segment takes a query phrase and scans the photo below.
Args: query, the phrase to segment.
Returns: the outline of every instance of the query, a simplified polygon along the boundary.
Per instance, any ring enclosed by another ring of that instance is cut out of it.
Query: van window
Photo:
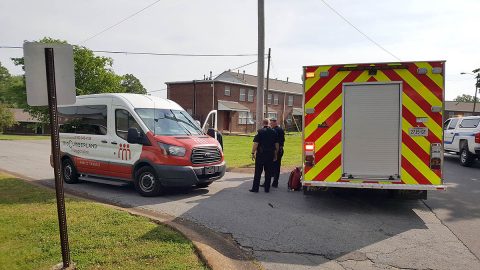
[[[463,119],[463,120],[460,125],[460,128],[474,128],[478,127],[480,120],[480,118],[476,118],[478,119]]]
[[[91,135],[107,135],[107,105],[87,105],[83,106],[58,107],[59,132],[64,133],[84,134]]]
[[[115,126],[116,134],[121,138],[125,140],[127,140],[128,133],[128,129],[134,127],[132,128],[137,128],[138,131],[142,131],[140,127],[133,117],[127,110],[122,109],[119,109],[115,110]]]
[[[135,110],[147,127],[156,135],[165,135],[169,136],[182,135],[200,135],[204,133],[201,130],[195,123],[195,122],[188,113],[182,110],[157,109],[141,108]]]
[[[459,120],[458,118],[453,118],[455,119],[452,119],[448,127],[449,131],[450,130],[456,129],[455,128]]]

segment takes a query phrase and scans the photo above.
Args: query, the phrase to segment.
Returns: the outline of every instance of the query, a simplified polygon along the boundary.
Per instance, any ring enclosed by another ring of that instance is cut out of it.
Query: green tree
[[[16,121],[15,121],[13,112],[10,109],[6,104],[0,103],[0,131],[3,131],[5,127],[6,128],[10,127],[16,124]]]
[[[474,97],[470,95],[464,94],[460,95],[462,96],[458,96],[453,100],[459,102],[464,102],[473,103],[474,101]],[[480,100],[477,96],[476,101],[476,102],[480,102]]]
[[[73,45],[74,66],[76,91],[76,95],[82,95],[104,93],[123,93],[127,91],[125,86],[121,83],[124,81],[124,76],[117,75],[112,69],[113,59],[108,57],[97,56],[88,48],[81,46]],[[26,102],[26,92],[24,79],[15,78],[10,84],[8,91],[9,95],[13,95],[10,102],[14,104],[18,107],[23,108],[33,116],[44,122],[49,122],[48,108],[44,107],[30,107]],[[66,44],[66,41],[49,38],[46,37],[38,41],[44,43],[57,43]],[[24,58],[11,58],[16,65],[24,66]],[[141,85],[140,81],[132,75],[138,82]],[[137,86],[137,84],[132,85]]]
[[[137,78],[132,74],[125,74],[123,77],[121,84],[125,89],[126,94],[127,93],[146,94],[147,92],[145,88],[143,86],[138,78]]]

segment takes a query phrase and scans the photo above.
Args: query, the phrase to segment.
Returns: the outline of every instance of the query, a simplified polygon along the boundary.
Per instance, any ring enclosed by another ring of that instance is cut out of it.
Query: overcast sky
[[[365,0],[361,1],[341,0],[326,0],[329,4],[362,31],[401,60],[446,60],[446,98],[450,100],[462,93],[474,95],[474,76],[458,74],[463,71],[468,72],[480,67],[479,43],[480,0]],[[161,53],[195,53],[216,54],[257,53],[257,0],[163,0],[130,19],[82,44],[93,50],[112,50]],[[271,77],[301,82],[302,65],[310,65],[395,61],[394,57],[379,48],[349,25],[319,0],[265,0],[266,34],[266,48],[272,48],[272,62]],[[21,46],[24,40],[34,41],[46,36],[66,40],[72,44],[78,44],[95,34],[154,2],[156,0],[94,0],[43,0],[0,0],[0,46]],[[244,57],[219,57],[213,58],[195,57],[148,56],[99,54],[114,58],[114,71],[118,74],[131,73],[138,77],[149,91],[164,89],[166,81],[201,79],[211,71],[215,74],[256,60],[256,56]],[[22,74],[21,70],[13,65],[10,58],[23,56],[22,50],[0,49],[0,62],[9,69],[12,74]],[[241,69],[250,74],[255,74],[258,67],[254,64]],[[156,95],[165,96],[167,91],[157,91]]]

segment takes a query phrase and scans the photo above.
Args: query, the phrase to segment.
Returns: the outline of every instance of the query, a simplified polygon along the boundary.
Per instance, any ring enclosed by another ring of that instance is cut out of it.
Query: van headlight
[[[158,142],[160,143],[158,143],[159,146],[163,151],[165,155],[177,156],[181,157],[185,156],[186,150],[184,147],[176,146],[163,143]]]

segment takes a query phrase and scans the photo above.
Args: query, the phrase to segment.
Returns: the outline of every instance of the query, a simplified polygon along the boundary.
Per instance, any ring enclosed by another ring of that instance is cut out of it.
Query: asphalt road
[[[174,191],[162,197],[146,198],[139,196],[132,188],[111,186],[92,183],[83,183],[75,185],[65,185],[65,189],[85,193],[103,200],[129,207],[137,207],[160,212],[193,221],[220,232],[229,234],[244,248],[252,252],[266,269],[480,269],[479,252],[479,242],[480,206],[479,202],[480,180],[472,180],[480,177],[480,167],[466,169],[458,165],[455,157],[447,157],[445,163],[446,181],[450,183],[448,192],[431,192],[426,204],[422,201],[408,201],[388,198],[383,191],[367,191],[332,193],[323,193],[312,196],[305,196],[300,192],[288,192],[286,188],[286,174],[282,177],[279,188],[268,194],[263,193],[253,194],[247,191],[251,187],[252,176],[247,174],[230,173],[207,189],[198,189],[187,192]],[[52,184],[52,170],[49,164],[49,141],[0,141],[0,168],[18,173],[48,184]]]

